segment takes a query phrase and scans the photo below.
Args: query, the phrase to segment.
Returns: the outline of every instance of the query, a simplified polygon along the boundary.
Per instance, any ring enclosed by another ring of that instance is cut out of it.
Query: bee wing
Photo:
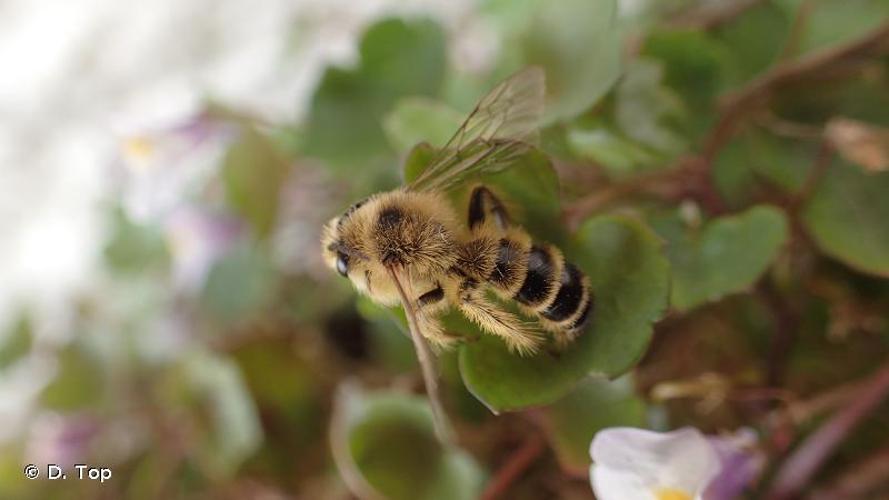
[[[445,190],[473,174],[497,171],[508,166],[510,161],[529,150],[536,139],[537,128],[543,111],[544,93],[544,73],[540,67],[529,67],[518,72],[496,86],[476,104],[474,109],[446,145],[436,153],[426,169],[406,189],[417,191]]]

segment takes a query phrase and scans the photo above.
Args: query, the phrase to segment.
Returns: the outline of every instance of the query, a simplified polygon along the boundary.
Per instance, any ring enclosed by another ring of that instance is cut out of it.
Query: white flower
[[[597,433],[591,444],[590,452],[594,463],[590,471],[592,485],[598,500],[697,500],[702,498],[702,493],[720,469],[719,457],[705,436],[694,428],[686,427],[672,432],[662,433],[632,428],[609,428]]]

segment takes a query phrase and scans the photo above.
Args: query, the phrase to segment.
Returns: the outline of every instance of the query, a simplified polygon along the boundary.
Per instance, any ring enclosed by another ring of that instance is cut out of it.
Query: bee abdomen
[[[565,261],[559,249],[551,245],[538,245],[534,244],[528,253],[526,276],[520,288],[513,297],[541,318],[549,329],[574,335],[586,325],[593,307],[593,297],[589,281],[582,271],[571,263]]]
[[[538,245],[534,244],[528,254],[526,276],[520,289],[516,292],[514,299],[535,311],[539,312],[547,308],[554,298],[558,288],[563,265],[563,259],[558,249],[549,245]]]
[[[558,322],[564,321],[576,313],[580,307],[584,297],[584,290],[583,275],[573,264],[565,263],[561,274],[560,287],[553,301],[544,310],[540,312],[541,316],[551,321]]]
[[[506,293],[510,297],[514,296],[519,290],[524,281],[527,270],[528,256],[527,247],[523,248],[522,243],[506,238],[500,239],[493,269],[488,276],[488,281],[496,288]]]

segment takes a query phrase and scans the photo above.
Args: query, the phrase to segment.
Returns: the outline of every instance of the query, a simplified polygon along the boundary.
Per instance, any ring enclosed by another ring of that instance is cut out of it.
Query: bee
[[[441,314],[454,307],[484,331],[501,338],[512,351],[525,355],[536,352],[545,343],[547,331],[561,347],[576,339],[588,321],[595,302],[588,278],[580,269],[565,260],[561,251],[551,244],[535,242],[527,232],[513,222],[505,206],[490,188],[477,184],[471,191],[466,215],[462,222],[443,193],[474,176],[500,171],[510,166],[517,158],[531,149],[543,109],[544,79],[542,69],[533,67],[520,71],[491,89],[478,103],[447,144],[434,154],[427,167],[416,179],[395,190],[376,194],[356,203],[324,225],[321,244],[325,264],[353,282],[354,287],[380,305],[404,307],[410,327],[439,349],[451,348],[460,338],[446,333],[440,322]],[[489,290],[502,301],[515,301],[523,313],[538,321],[523,321],[490,297]]]

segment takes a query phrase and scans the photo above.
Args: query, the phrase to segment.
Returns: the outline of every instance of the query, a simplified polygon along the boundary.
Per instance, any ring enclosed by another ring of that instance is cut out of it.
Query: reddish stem
[[[535,432],[526,440],[522,447],[515,451],[498,471],[494,477],[488,484],[481,496],[481,500],[493,500],[499,498],[505,494],[509,488],[545,450],[545,444],[544,440],[540,434]]]
[[[828,421],[802,443],[784,463],[777,475],[771,487],[768,498],[774,500],[792,498],[803,489],[840,442],[849,434],[860,421],[874,410],[889,392],[889,364],[887,364],[862,385],[857,394],[850,399],[850,404],[840,410]]]

